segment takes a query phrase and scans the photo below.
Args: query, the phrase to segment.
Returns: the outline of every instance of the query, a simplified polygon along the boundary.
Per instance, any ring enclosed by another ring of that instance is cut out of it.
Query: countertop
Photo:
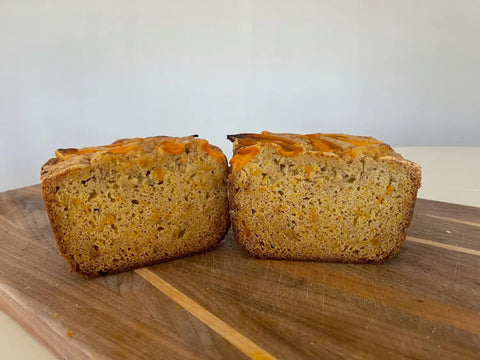
[[[395,149],[406,158],[419,163],[422,167],[422,186],[417,197],[427,199],[480,207],[480,147],[398,147]],[[2,312],[0,312],[0,359],[36,359],[41,360],[57,358],[15,322]]]

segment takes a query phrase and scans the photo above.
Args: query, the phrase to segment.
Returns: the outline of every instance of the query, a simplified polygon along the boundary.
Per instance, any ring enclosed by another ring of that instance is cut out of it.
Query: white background
[[[80,1],[0,0],[0,191],[37,183],[41,165],[52,156],[56,148],[101,145],[122,137],[198,134],[232,154],[224,134],[265,130],[297,132],[342,132],[374,136],[395,146],[425,145],[480,145],[480,4],[479,0],[438,1],[326,0],[298,1],[267,0],[209,1],[84,0]]]

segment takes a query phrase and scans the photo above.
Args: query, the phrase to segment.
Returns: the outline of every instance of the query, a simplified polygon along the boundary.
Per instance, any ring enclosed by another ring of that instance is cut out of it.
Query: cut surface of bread
[[[42,167],[41,176],[42,193],[60,253],[67,261],[73,270],[87,276],[116,273],[209,250],[221,241],[229,228],[228,203],[225,183],[228,172],[227,160],[219,148],[212,146],[205,140],[189,137],[178,138],[160,137],[124,139],[106,146],[78,149],[60,149],[56,151],[56,158],[50,160]]]
[[[231,218],[234,238],[249,254],[257,258],[359,263],[379,263],[398,252],[404,240],[412,218],[417,193],[421,179],[421,170],[417,164],[404,159],[389,146],[373,138],[340,134],[315,134],[303,135],[262,132],[261,134],[242,134],[227,136],[233,142],[234,150],[228,184]]]

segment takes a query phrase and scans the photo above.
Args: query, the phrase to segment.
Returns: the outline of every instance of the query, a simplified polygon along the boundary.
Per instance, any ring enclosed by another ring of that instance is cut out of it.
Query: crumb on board
[[[69,331],[69,332],[66,333],[67,336],[72,337],[74,336],[74,333]]]

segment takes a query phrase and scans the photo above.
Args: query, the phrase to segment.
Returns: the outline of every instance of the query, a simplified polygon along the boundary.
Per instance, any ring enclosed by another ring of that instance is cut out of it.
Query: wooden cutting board
[[[70,272],[66,263],[58,253],[43,204],[39,185],[0,193],[0,307],[62,359],[180,359],[203,358],[234,359],[308,359],[347,358],[370,359],[469,359],[480,358],[480,209],[419,199],[408,238],[398,256],[381,265],[354,265],[253,260],[237,247],[229,234],[220,246],[208,253],[126,273],[89,280]]]

